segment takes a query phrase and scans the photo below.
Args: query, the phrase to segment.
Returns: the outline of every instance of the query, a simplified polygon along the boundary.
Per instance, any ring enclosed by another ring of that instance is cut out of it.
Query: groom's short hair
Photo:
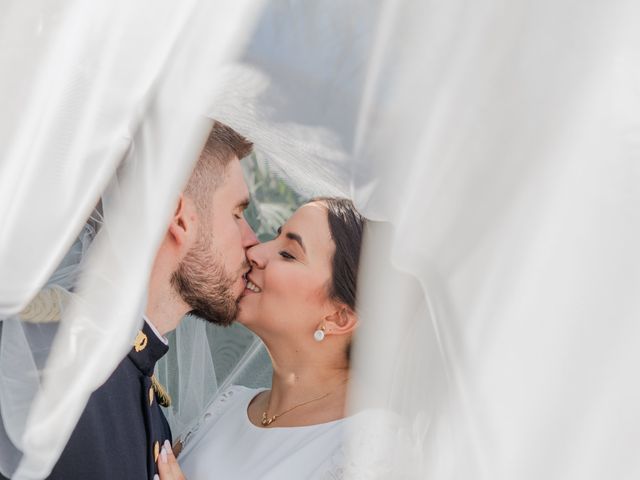
[[[228,126],[218,121],[215,121],[185,189],[185,194],[193,199],[199,211],[205,211],[210,207],[211,197],[217,188],[224,182],[226,166],[236,158],[240,160],[252,153],[253,143]]]

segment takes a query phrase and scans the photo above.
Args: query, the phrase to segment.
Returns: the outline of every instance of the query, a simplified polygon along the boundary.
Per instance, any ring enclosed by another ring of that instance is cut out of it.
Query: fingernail
[[[163,447],[161,451],[161,455],[160,453],[162,463],[167,463],[167,452],[164,446]]]
[[[168,452],[173,452],[172,449],[172,447],[168,439],[166,441],[165,439],[163,446],[166,450]]]
[[[157,474],[155,474],[153,478],[153,480],[160,480],[159,475]]]

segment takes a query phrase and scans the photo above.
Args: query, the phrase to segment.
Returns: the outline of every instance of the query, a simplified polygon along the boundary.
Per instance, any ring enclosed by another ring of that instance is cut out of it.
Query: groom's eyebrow
[[[244,199],[240,201],[237,205],[237,209],[238,208],[244,211],[245,210],[249,207],[250,203],[250,199],[248,198],[244,198]]]
[[[306,255],[306,250],[301,236],[295,233],[291,232],[287,232],[285,236],[289,239],[297,242],[300,246]],[[282,227],[279,227],[277,231],[279,237],[282,231]]]

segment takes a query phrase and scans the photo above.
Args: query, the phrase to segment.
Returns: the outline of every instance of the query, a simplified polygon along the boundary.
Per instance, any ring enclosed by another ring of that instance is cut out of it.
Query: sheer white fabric
[[[164,410],[174,436],[179,436],[200,416],[219,391],[224,391],[232,382],[251,387],[264,387],[270,385],[272,369],[270,360],[262,342],[253,334],[238,324],[228,327],[221,327],[208,324],[196,317],[187,316],[173,333],[168,334],[170,350],[157,364],[156,374],[160,382],[167,387],[172,399],[171,406]]]
[[[109,6],[68,2],[42,4],[36,14],[32,6],[13,2],[2,19],[0,92],[9,99],[1,114],[0,213],[0,306],[4,315],[18,313],[44,284],[103,192],[108,233],[100,236],[81,291],[84,303],[64,318],[21,444],[25,453],[18,478],[42,478],[54,463],[89,394],[110,372],[126,349],[143,299],[147,272],[174,199],[208,128],[198,115],[203,109],[246,134],[294,186],[307,193],[348,193],[369,217],[386,222],[372,225],[365,245],[360,305],[363,324],[355,345],[354,372],[363,387],[352,392],[353,407],[374,406],[395,410],[413,424],[412,441],[421,457],[406,475],[446,479],[635,478],[640,472],[635,446],[640,439],[640,388],[634,379],[639,362],[640,216],[640,97],[639,4],[630,0],[577,2],[507,0],[427,2],[354,0],[343,2],[272,1],[263,7],[235,2],[110,2]],[[359,450],[355,441],[353,456],[374,466],[382,449]],[[127,151],[122,183],[103,191]],[[224,93],[210,109],[207,102],[218,86]],[[400,452],[391,452],[398,472],[405,471]],[[392,450],[397,443],[379,439]]]
[[[58,323],[71,302],[86,253],[95,234],[95,222],[91,221],[83,229],[81,233],[38,295],[19,314],[1,318],[0,327],[0,473],[7,475],[15,470],[22,455],[22,438],[30,406],[40,387],[42,370],[48,357],[52,341],[57,331]]]
[[[640,152],[638,33],[632,23],[639,6],[627,1],[580,4],[549,2],[386,2],[377,12],[363,7],[356,28],[345,25],[339,9],[323,8],[323,14],[341,19],[327,29],[324,16],[306,17],[302,5],[272,7],[259,32],[279,31],[250,46],[245,61],[273,80],[273,88],[260,95],[254,110],[273,113],[260,121],[276,130],[290,127],[282,118],[316,126],[336,125],[334,143],[350,151],[348,170],[353,197],[369,217],[390,221],[393,227],[373,226],[365,251],[361,305],[363,320],[354,362],[365,387],[352,393],[355,406],[382,406],[399,411],[413,421],[415,444],[423,447],[414,471],[427,478],[632,478],[640,469],[631,447],[640,436],[640,417],[635,408],[640,390],[631,380],[638,357],[637,290],[640,279],[640,260],[635,248],[640,232],[639,156]],[[301,55],[316,60],[336,77],[325,83],[308,81],[322,76]],[[353,104],[342,101],[341,94],[354,85],[360,87]],[[344,32],[361,32],[360,41],[345,42]],[[297,28],[279,30],[276,26],[295,22]],[[347,65],[353,68],[345,81],[341,67]],[[374,33],[361,26],[375,20]],[[287,175],[291,167],[283,160],[280,167]]]
[[[171,211],[212,123],[205,117],[215,92],[216,67],[241,47],[244,32],[251,24],[253,3],[189,1],[176,6],[173,2],[114,2],[98,5],[69,1],[35,6],[14,2],[2,23],[26,26],[22,29],[9,28],[3,44],[3,95],[13,97],[9,109],[3,110],[0,125],[12,133],[3,137],[0,178],[2,231],[0,254],[3,274],[0,278],[0,304],[7,315],[21,310],[40,288],[70,244],[102,194],[105,222],[93,246],[78,293],[83,302],[72,303],[65,313],[48,360],[44,380],[30,410],[21,444],[24,455],[14,478],[42,478],[51,470],[92,390],[100,386],[127,351],[139,321],[151,262]],[[28,78],[26,92],[20,82],[23,76]],[[119,163],[118,181],[112,177]]]

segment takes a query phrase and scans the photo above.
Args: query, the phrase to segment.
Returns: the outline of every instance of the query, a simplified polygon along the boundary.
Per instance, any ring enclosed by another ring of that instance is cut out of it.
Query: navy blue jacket
[[[138,335],[134,347],[105,383],[93,393],[69,441],[49,478],[53,480],[151,480],[157,471],[155,461],[165,439],[172,441],[171,433],[152,386],[151,376],[156,363],[169,349],[146,324]]]

